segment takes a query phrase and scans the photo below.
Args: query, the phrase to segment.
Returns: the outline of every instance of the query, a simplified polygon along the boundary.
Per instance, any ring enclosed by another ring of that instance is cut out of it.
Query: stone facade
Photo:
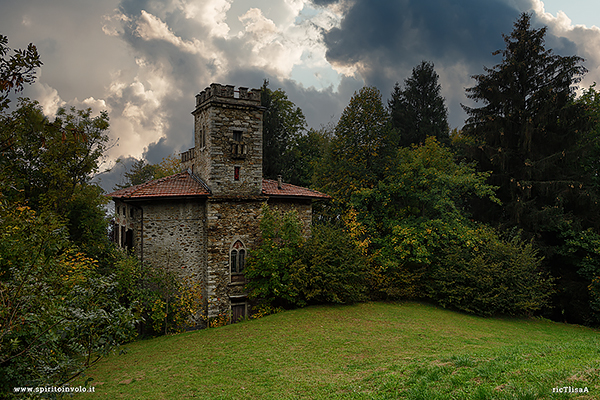
[[[196,107],[194,111],[195,147],[187,152],[193,152],[193,157],[187,157],[183,162],[185,167],[189,168],[209,186],[213,195],[231,195],[236,196],[261,194],[262,174],[262,118],[263,110],[260,104],[260,92],[255,90],[248,92],[246,88],[240,88],[239,96],[235,99],[233,87],[214,84],[196,96]]]
[[[245,287],[246,282],[243,272],[246,254],[257,246],[260,236],[261,209],[265,203],[284,212],[293,208],[297,210],[308,236],[312,217],[312,201],[330,197],[308,189],[262,178],[262,117],[263,109],[260,105],[260,91],[241,88],[236,92],[234,87],[213,84],[196,96],[196,107],[193,112],[195,132],[195,147],[182,154],[182,173],[111,193],[115,204],[115,242],[130,249],[144,262],[173,271],[182,279],[190,279],[201,284],[204,301],[202,313],[210,318],[225,314],[231,315],[233,321],[251,312]]]

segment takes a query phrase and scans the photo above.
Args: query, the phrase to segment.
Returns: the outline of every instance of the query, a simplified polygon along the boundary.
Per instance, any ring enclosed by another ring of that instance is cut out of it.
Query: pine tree
[[[473,76],[478,85],[467,89],[467,97],[484,105],[478,108],[463,106],[468,115],[463,133],[473,144],[466,150],[479,164],[481,169],[492,171],[490,183],[499,187],[497,194],[503,205],[476,204],[474,213],[483,219],[500,226],[518,228],[533,240],[545,258],[544,265],[557,280],[557,294],[554,299],[553,318],[579,323],[588,323],[596,318],[588,292],[593,280],[584,271],[586,253],[573,244],[585,235],[587,227],[596,231],[600,225],[597,190],[593,184],[592,174],[584,168],[586,149],[592,148],[589,121],[584,102],[576,101],[575,94],[576,86],[586,71],[582,65],[583,59],[577,56],[558,56],[544,46],[547,28],[531,28],[531,15],[523,13],[516,22],[511,35],[504,35],[506,48],[493,54],[502,56],[502,62],[492,68],[485,68],[485,74]]]
[[[583,60],[577,56],[560,56],[545,48],[546,27],[535,29],[531,27],[531,15],[525,13],[516,21],[512,34],[503,36],[507,48],[493,53],[503,57],[502,63],[490,68],[485,68],[485,74],[473,76],[478,85],[467,89],[467,97],[485,105],[478,108],[463,106],[469,116],[463,132],[477,143],[470,149],[473,157],[479,162],[482,169],[493,171],[492,184],[499,186],[498,196],[505,206],[490,218],[532,231],[555,224],[559,215],[573,210],[575,203],[570,202],[581,183],[577,168],[572,163],[580,149],[578,145],[587,120],[582,106],[574,101],[575,86],[586,71],[581,64]]]
[[[388,103],[390,109],[392,126],[400,133],[400,146],[407,147],[416,143],[424,143],[427,136],[432,136],[442,143],[449,143],[449,127],[447,119],[447,110],[444,99],[441,95],[441,86],[438,82],[439,76],[434,70],[434,66],[431,62],[423,61],[413,69],[411,77],[406,79],[402,88],[396,83],[391,99]]]

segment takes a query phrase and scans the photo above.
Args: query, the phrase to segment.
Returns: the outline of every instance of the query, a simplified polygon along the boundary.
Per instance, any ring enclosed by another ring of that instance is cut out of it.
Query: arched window
[[[238,239],[233,245],[230,252],[230,262],[231,282],[242,282],[245,263],[246,250],[244,244]]]

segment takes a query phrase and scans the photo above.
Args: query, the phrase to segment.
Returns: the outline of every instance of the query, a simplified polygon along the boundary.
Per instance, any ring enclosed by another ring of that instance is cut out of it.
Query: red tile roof
[[[171,197],[210,196],[210,192],[207,186],[197,177],[187,171],[142,184],[118,190],[106,195],[113,198],[132,199]],[[281,189],[278,188],[278,181],[263,179],[262,190],[262,195],[284,198],[330,199],[328,195],[309,189],[297,186],[291,184],[283,183]]]
[[[198,178],[186,171],[180,173],[169,176],[142,184],[118,190],[107,195],[114,198],[146,198],[169,197],[196,196],[207,196],[211,194],[205,184]]]
[[[310,189],[282,182],[281,189],[278,188],[278,181],[274,180],[263,179],[262,190],[264,195],[276,197],[297,197],[319,199],[330,199],[330,196]]]

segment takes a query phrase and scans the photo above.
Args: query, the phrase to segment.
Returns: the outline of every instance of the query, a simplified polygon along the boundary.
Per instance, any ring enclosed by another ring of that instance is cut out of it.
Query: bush
[[[518,234],[506,239],[501,239],[495,231],[487,227],[478,227],[470,232],[469,237],[459,238],[442,250],[427,274],[426,283],[427,296],[442,306],[484,316],[489,316],[498,314],[527,315],[540,310],[548,305],[553,289],[552,280],[540,268],[542,260],[537,254],[531,243],[524,243]]]
[[[120,257],[114,264],[113,271],[119,284],[121,297],[120,302],[133,308],[139,320],[138,331],[141,335],[147,335],[151,336],[181,332],[199,325],[206,316],[197,314],[202,307],[203,298],[200,284],[189,280],[181,280],[172,272],[146,264],[142,264],[136,257],[122,253]]]
[[[365,261],[360,252],[348,234],[341,229],[322,225],[314,226],[312,236],[307,240],[302,235],[301,221],[294,210],[283,214],[264,206],[261,223],[262,238],[260,246],[249,254],[246,270],[246,276],[249,280],[248,286],[250,297],[259,300],[259,308],[282,307],[286,308],[301,307],[310,304],[337,303],[349,303],[365,300]]]
[[[112,276],[102,276],[97,272],[96,261],[86,256],[68,241],[66,228],[51,213],[38,213],[25,206],[0,204],[0,392],[8,392],[15,386],[59,386],[78,375],[120,344],[132,339],[135,334],[134,326],[135,320],[130,308],[120,304],[117,284]]]
[[[305,303],[312,304],[335,303],[347,304],[365,300],[366,296],[365,274],[366,270],[366,261],[348,234],[341,229],[325,225],[317,225],[313,229],[311,238],[302,246],[301,263],[294,264],[294,268],[291,274],[291,284],[297,288]]]

